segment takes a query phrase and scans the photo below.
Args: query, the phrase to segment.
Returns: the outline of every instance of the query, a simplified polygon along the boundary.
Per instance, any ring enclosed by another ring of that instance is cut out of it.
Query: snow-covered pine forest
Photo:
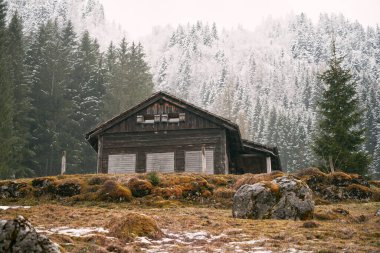
[[[283,166],[287,171],[310,166],[318,162],[310,148],[316,121],[316,104],[321,93],[322,84],[317,77],[325,68],[330,55],[330,46],[333,36],[336,41],[338,53],[344,57],[344,65],[351,70],[357,84],[357,88],[364,111],[367,141],[363,148],[373,156],[374,160],[371,166],[371,174],[380,174],[380,27],[364,27],[356,21],[348,20],[343,16],[321,14],[318,22],[312,22],[305,14],[291,15],[284,19],[267,19],[253,32],[240,27],[233,30],[224,30],[217,25],[200,22],[174,27],[157,27],[141,41],[153,76],[154,90],[166,90],[239,124],[243,137],[262,143],[279,147]],[[96,37],[101,47],[95,50],[99,57],[96,62],[104,64],[95,68],[102,77],[96,82],[105,82],[98,87],[106,87],[111,83],[118,83],[118,74],[110,72],[110,62],[123,47],[118,39],[108,48],[109,38],[122,38],[122,32],[114,25],[110,29],[105,28],[108,24],[101,5],[95,0],[78,0],[74,1],[54,0],[35,1],[7,0],[11,14],[17,9],[23,21],[25,35],[37,32],[40,25],[50,19],[55,20],[63,33],[67,20],[72,20],[77,36],[76,45],[80,45],[84,30],[90,30],[90,35]],[[98,118],[126,109],[119,105],[113,105],[112,110],[108,113],[109,108],[100,108]],[[33,52],[32,44],[27,43],[26,52]],[[74,138],[82,138],[84,133],[75,132]],[[101,104],[106,104],[107,94],[97,96],[105,100]],[[121,96],[127,95],[116,90],[113,94]],[[47,148],[55,143],[45,143]],[[59,147],[54,155],[59,156]],[[66,139],[65,134],[58,138]],[[9,13],[8,22],[12,19]]]
[[[16,12],[22,18],[24,26],[24,32],[28,33],[37,31],[40,25],[47,22],[49,20],[56,20],[58,23],[63,24],[69,20],[73,23],[76,33],[81,33],[87,30],[93,36],[100,39],[101,37],[101,46],[106,46],[111,41],[120,41],[124,36],[124,32],[122,28],[115,23],[107,21],[104,12],[104,6],[97,0],[6,0],[9,12],[12,14]],[[12,15],[8,15],[7,19],[10,21]]]
[[[374,158],[372,173],[380,173],[380,27],[363,27],[360,23],[347,20],[344,16],[321,14],[318,22],[314,23],[304,14],[288,16],[285,20],[275,19],[268,19],[253,32],[241,28],[226,31],[218,28],[216,24],[198,22],[194,24],[181,25],[174,29],[168,28],[157,29],[143,41],[150,61],[156,90],[167,90],[200,106],[232,120],[240,126],[243,137],[258,142],[279,147],[283,167],[290,171],[312,165],[318,162],[310,147],[316,122],[316,106],[321,94],[322,84],[317,75],[325,70],[327,62],[331,54],[331,40],[335,38],[338,52],[344,59],[344,66],[353,72],[364,111],[367,141],[363,149],[368,151]]]

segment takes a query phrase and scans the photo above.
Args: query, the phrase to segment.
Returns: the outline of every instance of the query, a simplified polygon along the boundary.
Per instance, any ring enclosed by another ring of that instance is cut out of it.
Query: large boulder
[[[59,253],[61,252],[56,244],[49,240],[46,236],[38,234],[31,224],[30,224],[24,217],[20,216],[13,220],[0,220],[0,252],[8,253],[14,252],[23,253],[27,253],[31,252],[36,253]]]
[[[245,184],[239,188],[233,198],[233,217],[239,218],[262,219],[283,219],[304,220],[312,218],[314,209],[314,203],[312,199],[312,192],[308,186],[302,181],[289,177],[284,176],[275,179],[270,182],[266,181],[257,183],[252,185]]]

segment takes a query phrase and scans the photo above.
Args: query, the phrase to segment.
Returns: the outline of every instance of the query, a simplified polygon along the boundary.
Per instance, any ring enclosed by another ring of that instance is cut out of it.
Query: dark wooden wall
[[[104,173],[108,173],[108,155],[115,154],[132,153],[137,155],[136,168],[137,172],[146,172],[146,153],[175,152],[175,172],[183,172],[185,167],[184,151],[200,151],[204,144],[206,149],[214,149],[214,166],[216,174],[223,174],[227,172],[228,168],[228,164],[226,164],[226,134],[224,129],[218,128],[205,128],[203,129],[174,130],[156,131],[124,132],[109,132],[102,135],[102,146],[99,171]]]
[[[118,123],[113,126],[104,132],[108,133],[131,132],[143,132],[172,130],[187,129],[219,128],[219,126],[203,117],[201,117],[196,114],[189,111],[175,106],[166,101],[157,102],[148,107],[143,109],[137,113]],[[153,124],[137,123],[137,115],[142,115],[169,114],[171,113],[185,113],[185,121],[177,123],[162,122]]]
[[[266,165],[266,156],[257,154],[258,155],[252,155],[248,156],[240,155],[237,158],[237,169],[236,173],[240,174],[249,173],[256,173],[254,174],[261,173],[265,173],[267,172]]]

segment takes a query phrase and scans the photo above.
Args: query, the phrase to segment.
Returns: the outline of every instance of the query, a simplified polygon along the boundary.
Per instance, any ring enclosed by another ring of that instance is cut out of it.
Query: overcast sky
[[[319,13],[323,12],[332,13],[343,13],[348,19],[357,20],[364,25],[371,25],[380,24],[380,0],[100,0],[105,8],[105,13],[107,20],[114,21],[122,26],[131,38],[136,39],[150,33],[154,26],[164,26],[168,24],[175,26],[180,23],[185,24],[189,22],[192,23],[198,20],[210,22],[216,22],[219,29],[223,27],[228,29],[240,25],[246,29],[253,30],[261,21],[269,16],[275,18],[280,17],[284,17],[290,13],[299,13],[303,12],[315,21],[318,20]]]

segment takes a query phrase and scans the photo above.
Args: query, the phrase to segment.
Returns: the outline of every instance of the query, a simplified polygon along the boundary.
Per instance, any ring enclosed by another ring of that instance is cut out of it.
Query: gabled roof
[[[243,146],[241,139],[240,131],[238,125],[234,123],[229,120],[205,110],[197,106],[168,93],[161,91],[155,93],[150,97],[135,106],[120,114],[107,121],[100,124],[92,130],[86,134],[86,138],[94,148],[97,144],[98,135],[120,122],[131,116],[139,111],[156,102],[162,99],[167,101],[179,107],[190,111],[202,117],[206,118],[212,122],[228,130],[233,136],[231,136],[234,140],[238,146],[237,149],[241,150]]]

